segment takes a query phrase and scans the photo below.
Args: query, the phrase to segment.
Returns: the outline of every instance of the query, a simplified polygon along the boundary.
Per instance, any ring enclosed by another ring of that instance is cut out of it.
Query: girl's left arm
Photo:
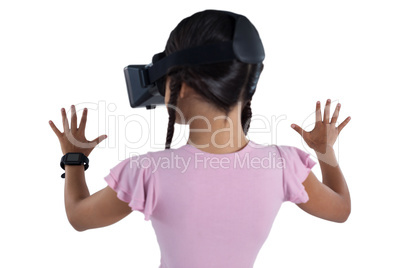
[[[102,227],[110,225],[122,219],[132,212],[132,210],[127,203],[120,200],[117,196],[116,192],[108,186],[92,195],[90,195],[85,179],[84,166],[79,166],[65,165],[65,207],[67,216],[70,223],[77,231],[83,231],[89,229]],[[71,107],[71,128],[70,130],[65,108],[62,109],[62,116],[64,132],[60,132],[53,122],[49,121],[51,127],[59,139],[63,155],[67,153],[74,152],[82,153],[88,157],[92,150],[108,136],[102,135],[92,141],[85,140],[85,129],[88,109],[84,109],[79,127],[77,129],[77,118],[74,104]]]

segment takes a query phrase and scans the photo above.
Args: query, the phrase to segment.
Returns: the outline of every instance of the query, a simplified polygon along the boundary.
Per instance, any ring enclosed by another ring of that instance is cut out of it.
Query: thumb
[[[303,136],[303,129],[299,126],[295,124],[291,124],[291,127],[302,136]]]
[[[102,135],[100,136],[89,143],[94,143],[96,147],[96,145],[97,145],[107,138],[107,135]]]

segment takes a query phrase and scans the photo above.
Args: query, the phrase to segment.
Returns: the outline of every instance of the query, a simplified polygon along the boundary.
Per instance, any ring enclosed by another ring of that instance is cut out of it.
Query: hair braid
[[[181,87],[181,80],[177,80],[173,78],[172,77],[170,84],[170,96],[168,104],[168,109],[169,119],[167,133],[166,141],[165,145],[165,149],[170,149],[170,147],[174,132],[174,126],[176,119],[177,100]]]
[[[249,129],[252,116],[251,103],[251,99],[249,100],[247,100],[247,102],[244,107],[242,111],[241,118],[241,122],[243,129],[244,134],[247,135]]]
[[[241,123],[243,128],[244,134],[247,135],[250,125],[252,116],[251,101],[256,89],[257,83],[260,75],[263,69],[263,63],[259,63],[261,64],[249,65],[248,72],[248,78],[246,82],[245,89],[243,94],[243,98],[246,102],[244,107],[242,111],[241,119]]]

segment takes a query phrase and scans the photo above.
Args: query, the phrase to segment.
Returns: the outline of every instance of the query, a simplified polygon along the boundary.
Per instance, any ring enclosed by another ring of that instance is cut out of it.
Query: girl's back
[[[257,144],[250,140],[246,146],[237,152],[226,154],[213,154],[205,152],[189,144],[173,149],[149,153],[127,159],[111,170],[111,172],[105,179],[125,202],[129,203],[132,208],[145,214],[145,220],[151,220],[161,251],[161,267],[237,267],[241,268],[252,267],[259,251],[267,238],[277,213],[284,201],[291,201],[296,203],[307,202],[308,196],[302,184],[315,163],[308,154],[294,147]]]

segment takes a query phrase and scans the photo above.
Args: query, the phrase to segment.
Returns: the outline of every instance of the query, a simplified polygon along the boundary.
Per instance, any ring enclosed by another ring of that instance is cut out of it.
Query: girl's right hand
[[[337,127],[335,126],[339,113],[340,107],[340,103],[338,103],[335,110],[331,121],[329,121],[330,107],[331,100],[328,99],[325,106],[324,111],[324,117],[322,121],[320,102],[317,100],[316,109],[316,121],[314,129],[312,131],[308,132],[304,130],[299,126],[295,124],[292,124],[291,127],[300,134],[309,147],[318,152],[322,154],[326,154],[327,148],[332,148],[338,136],[341,131],[351,119],[350,115]]]

